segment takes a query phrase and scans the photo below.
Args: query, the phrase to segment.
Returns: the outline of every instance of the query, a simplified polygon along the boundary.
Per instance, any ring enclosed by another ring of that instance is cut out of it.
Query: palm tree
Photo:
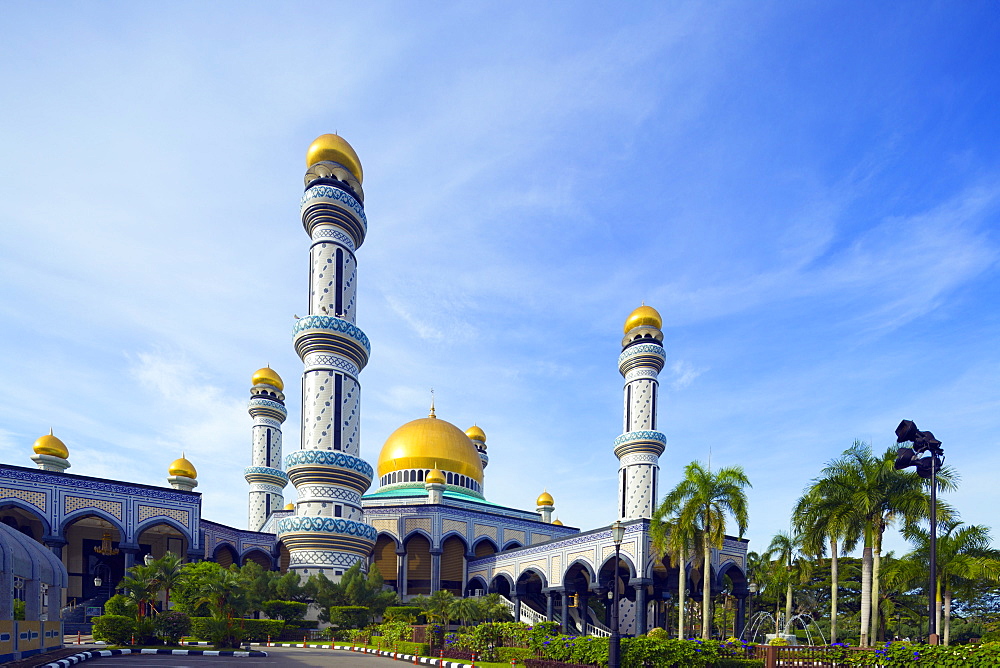
[[[721,548],[725,537],[727,516],[732,516],[736,520],[740,537],[745,532],[748,521],[747,501],[744,488],[752,486],[741,467],[725,467],[714,473],[697,462],[691,462],[685,469],[683,479],[664,499],[658,511],[662,510],[661,516],[676,516],[679,526],[700,528],[703,554],[702,619],[702,638],[707,640],[710,636],[711,568],[711,550]]]
[[[929,503],[926,491],[926,482],[913,472],[896,471],[892,466],[897,452],[892,447],[880,456],[875,455],[867,443],[856,441],[839,458],[827,464],[816,483],[820,493],[832,507],[848,510],[849,514],[838,521],[853,522],[863,531],[861,622],[860,645],[867,646],[877,631],[877,616],[872,616],[872,603],[878,599],[882,537],[886,528],[898,521],[905,525],[914,523],[929,514]],[[943,490],[954,489],[954,472],[946,466],[938,475],[938,485]]]
[[[165,603],[164,610],[169,610],[170,606],[170,590],[175,587],[181,579],[183,574],[183,562],[181,558],[172,552],[166,552],[163,557],[150,563],[155,567],[159,589],[165,591]]]
[[[794,581],[803,582],[809,577],[811,570],[810,565],[801,552],[802,543],[799,535],[792,536],[780,531],[772,540],[765,554],[766,559],[774,563],[775,579],[781,581],[786,586],[785,605],[785,621],[783,633],[787,635],[791,632],[792,617],[793,585]]]
[[[843,499],[824,495],[824,489],[830,484],[823,479],[815,479],[796,502],[792,514],[793,527],[802,540],[803,551],[820,559],[824,554],[829,540],[831,581],[830,594],[830,644],[837,642],[838,624],[839,568],[838,559],[841,553],[848,553],[854,550],[861,537],[860,525],[852,521],[853,507],[842,503]]]
[[[669,510],[662,505],[654,512],[651,523],[651,535],[653,552],[661,559],[665,554],[678,569],[677,596],[678,624],[677,638],[684,639],[684,610],[687,597],[687,568],[688,554],[692,553],[699,537],[697,528],[692,524],[684,524],[676,517],[668,520],[664,519]]]
[[[938,619],[936,628],[941,628],[942,602],[943,597],[944,628],[943,641],[945,645],[949,644],[952,601],[955,586],[959,581],[978,579],[1000,580],[1000,551],[992,548],[988,527],[980,525],[967,525],[951,518],[941,523],[937,539],[935,587],[935,613]],[[917,546],[913,554],[915,562],[927,564],[929,551],[929,533],[923,529],[911,526],[904,529],[904,536]]]
[[[146,606],[151,604],[156,597],[157,593],[161,590],[158,571],[154,565],[137,564],[129,568],[125,576],[118,586],[126,590],[126,596],[135,601],[138,608],[138,616],[140,620],[145,616]]]

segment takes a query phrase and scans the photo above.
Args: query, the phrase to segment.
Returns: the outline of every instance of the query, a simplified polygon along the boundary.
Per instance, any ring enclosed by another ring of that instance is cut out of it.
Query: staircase
[[[101,595],[80,602],[75,605],[66,607],[61,610],[60,618],[64,625],[64,635],[75,635],[78,633],[87,634],[91,633],[92,625],[88,620],[86,614],[88,607],[100,607],[103,612],[103,607],[109,597],[105,595]]]
[[[520,618],[516,620],[533,626],[542,622],[548,621],[545,615],[538,612],[522,602],[520,609]],[[610,637],[611,633],[609,629],[599,622],[595,625],[586,622],[585,631],[586,635],[605,637]],[[501,598],[513,617],[515,607],[514,603],[505,597]],[[560,622],[561,618],[557,613],[552,621]],[[579,619],[575,618],[578,627],[580,626]]]

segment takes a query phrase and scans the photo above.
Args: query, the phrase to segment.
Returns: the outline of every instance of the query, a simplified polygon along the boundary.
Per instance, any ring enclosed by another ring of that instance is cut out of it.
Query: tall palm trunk
[[[789,580],[786,587],[785,614],[785,624],[783,633],[787,635],[790,631],[792,623],[792,585],[790,577],[792,573],[789,573]]]
[[[704,561],[703,576],[702,599],[702,639],[706,640],[710,639],[711,626],[710,621],[711,581],[710,566],[711,550],[707,530],[704,541]]]
[[[878,640],[879,623],[881,618],[880,611],[880,577],[881,551],[883,528],[884,525],[880,522],[874,533],[871,597],[871,606],[872,606],[870,623],[871,627],[869,638],[873,643]]]
[[[836,537],[831,536],[831,609],[830,642],[832,644],[837,642],[838,591],[839,587],[838,578],[838,542]]]
[[[950,639],[950,629],[951,613],[952,593],[949,586],[945,589],[944,600],[944,617],[945,621],[944,624],[943,645],[949,645]]]
[[[678,583],[678,598],[677,602],[678,616],[678,639],[684,639],[685,621],[685,608],[687,601],[687,597],[686,592],[687,588],[686,583],[686,548],[681,546],[679,556]]]
[[[860,646],[865,647],[869,646],[869,627],[871,615],[872,593],[872,548],[870,544],[870,532],[866,530],[866,544],[863,550],[862,573],[861,612],[860,635]]]

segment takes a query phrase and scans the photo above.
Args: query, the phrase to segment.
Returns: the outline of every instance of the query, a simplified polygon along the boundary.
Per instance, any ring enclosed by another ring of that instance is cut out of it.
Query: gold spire
[[[432,387],[430,391],[431,393],[431,400],[430,409],[428,417],[431,418],[436,418],[435,408],[434,391]]]
[[[363,182],[363,171],[359,157],[351,145],[337,134],[324,134],[314,140],[307,151],[306,162],[308,168],[321,161],[331,161],[342,165],[356,177],[359,182]]]
[[[50,428],[50,433],[39,438],[34,442],[33,449],[36,454],[43,455],[47,455],[67,459],[69,454],[68,448],[60,439],[54,436],[52,428]]]
[[[181,458],[174,460],[168,468],[168,474],[171,476],[184,477],[193,479],[197,479],[197,471],[191,462],[187,459],[183,450]]]

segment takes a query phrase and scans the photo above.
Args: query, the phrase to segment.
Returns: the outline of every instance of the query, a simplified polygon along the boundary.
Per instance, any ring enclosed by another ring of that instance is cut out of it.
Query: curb
[[[265,652],[259,651],[213,650],[187,650],[147,649],[135,650],[129,649],[118,649],[114,650],[101,650],[85,651],[44,665],[43,668],[65,668],[95,658],[136,654],[196,655],[213,656],[246,657],[265,657],[269,655]]]

